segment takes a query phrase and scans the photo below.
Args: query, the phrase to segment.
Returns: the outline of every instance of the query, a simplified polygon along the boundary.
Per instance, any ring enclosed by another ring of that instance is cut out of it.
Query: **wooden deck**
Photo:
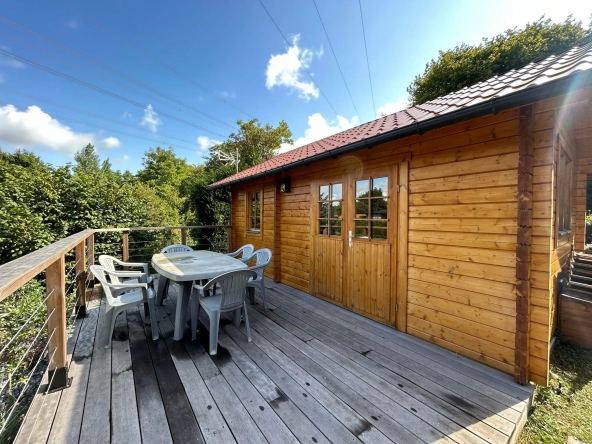
[[[92,302],[86,318],[77,322],[68,346],[72,386],[66,390],[36,397],[16,442],[99,443],[258,443],[312,442],[421,443],[425,442],[500,443],[513,442],[524,425],[533,389],[517,385],[510,376],[280,284],[267,282],[270,311],[264,312],[260,303],[248,308],[254,340],[249,344],[244,333],[244,323],[238,330],[227,320],[220,330],[218,356],[207,355],[208,331],[202,326],[198,341],[172,341],[176,291],[159,311],[160,341],[149,340],[149,327],[143,318],[143,310],[134,309],[119,317],[112,349],[104,348],[104,305],[99,301]]]

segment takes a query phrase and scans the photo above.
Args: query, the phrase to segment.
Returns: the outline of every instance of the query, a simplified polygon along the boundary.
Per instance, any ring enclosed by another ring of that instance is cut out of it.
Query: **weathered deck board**
[[[129,310],[118,319],[112,349],[105,349],[104,304],[96,303],[86,319],[78,322],[71,341],[73,384],[71,390],[47,396],[38,394],[22,429],[20,440],[25,442],[30,434],[36,442],[139,442],[150,443],[195,442],[217,443],[236,442],[350,442],[383,443],[394,442],[513,443],[523,423],[532,393],[532,388],[518,386],[508,376],[407,335],[285,286],[268,282],[268,312],[258,304],[249,308],[253,337],[253,343],[247,343],[244,325],[237,328],[227,321],[221,325],[218,356],[207,354],[208,332],[203,311],[198,341],[187,339],[175,343],[172,338],[176,298],[175,289],[157,313],[161,338],[154,343],[146,333],[149,327],[141,309]],[[44,400],[45,404],[35,425],[35,419]]]

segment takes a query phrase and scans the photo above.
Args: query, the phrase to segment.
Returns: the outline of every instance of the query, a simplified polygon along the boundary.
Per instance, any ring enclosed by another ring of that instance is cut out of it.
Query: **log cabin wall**
[[[391,165],[408,174],[408,186],[399,178],[400,190],[397,206],[399,225],[398,250],[409,252],[398,256],[396,266],[390,266],[399,309],[396,328],[511,374],[514,374],[516,333],[516,252],[517,240],[519,131],[520,109],[516,108],[407,138],[294,169],[270,179],[249,181],[232,186],[233,246],[248,242],[271,248],[276,256],[276,268],[267,275],[285,284],[313,294],[311,278],[315,264],[311,259],[312,218],[314,181]],[[561,98],[533,104],[532,136],[534,147],[531,268],[528,355],[529,379],[542,385],[547,382],[553,304],[549,297],[553,283],[551,277],[554,213],[554,134],[557,130],[555,109],[559,107]],[[263,235],[259,244],[246,234],[245,197],[249,190],[261,186],[265,187],[269,215],[263,222]],[[290,177],[292,189],[289,193],[273,192],[279,177]]]
[[[575,249],[580,251],[585,249],[585,237],[586,227],[585,223],[587,191],[587,184],[588,180],[592,180],[592,106],[588,105],[576,109],[574,119],[577,159],[577,168],[575,198],[575,214],[576,218],[575,225]]]
[[[233,188],[231,203],[232,247],[234,251],[241,246],[247,244],[253,244],[255,249],[268,248],[274,253],[274,241],[276,233],[275,226],[275,200],[276,188],[274,178],[268,178],[267,180],[250,183],[236,190]],[[261,206],[261,228],[258,233],[254,232],[248,230],[248,195],[253,192],[260,192],[262,197]],[[275,260],[265,269],[265,276],[275,280],[276,264]],[[253,260],[249,265],[255,265]]]

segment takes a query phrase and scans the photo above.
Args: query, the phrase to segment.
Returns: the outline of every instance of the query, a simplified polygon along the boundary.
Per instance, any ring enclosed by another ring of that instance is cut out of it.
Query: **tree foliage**
[[[584,44],[592,40],[592,21],[588,29],[570,16],[563,22],[555,23],[549,19],[542,18],[526,25],[524,29],[510,29],[490,39],[484,38],[481,44],[474,46],[463,44],[447,51],[440,51],[437,61],[431,60],[426,66],[424,73],[416,77],[407,89],[411,105],[417,105],[514,69],[519,68],[527,64],[567,50],[574,46]]]

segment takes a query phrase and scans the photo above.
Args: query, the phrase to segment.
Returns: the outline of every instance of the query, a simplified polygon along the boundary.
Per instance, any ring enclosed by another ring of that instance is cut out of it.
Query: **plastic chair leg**
[[[149,309],[152,335],[152,339],[154,340],[158,340],[159,338],[158,324],[157,322],[156,307],[154,298],[149,298],[147,305],[145,302],[145,305],[144,303],[145,309],[148,304],[148,309]]]
[[[107,321],[109,326],[108,331],[109,337],[108,344],[108,348],[111,348],[115,322],[117,317],[122,311],[121,309],[116,309],[112,308],[109,310],[110,314],[106,314]]]
[[[210,350],[209,351],[210,355],[216,355],[217,353],[218,333],[219,329],[220,311],[213,311],[209,313],[210,321],[209,342],[209,346]]]
[[[238,328],[240,326],[241,318],[241,314],[242,308],[237,308],[233,313],[233,325]]]
[[[200,308],[199,299],[199,295],[198,291],[194,288],[192,288],[191,297],[191,328],[192,340],[195,340],[198,330],[197,326],[199,317]]]
[[[245,324],[247,335],[248,342],[252,342],[252,340],[250,326],[248,318],[247,307],[246,301],[244,301],[243,304],[244,316]]]

